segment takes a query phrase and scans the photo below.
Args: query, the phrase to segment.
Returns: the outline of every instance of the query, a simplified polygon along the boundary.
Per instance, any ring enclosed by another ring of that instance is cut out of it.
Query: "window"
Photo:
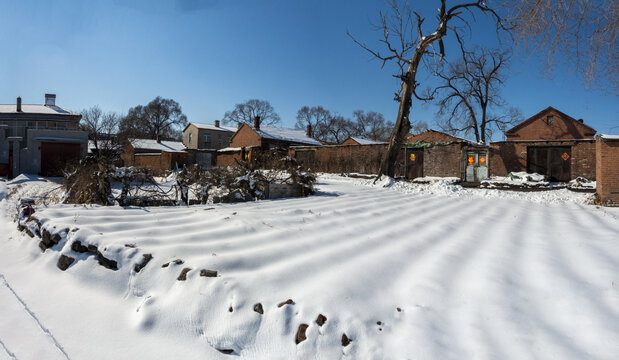
[[[209,145],[210,145],[211,141],[211,134],[205,134],[204,137],[204,142]]]
[[[554,116],[550,115],[546,117],[546,121],[547,125],[552,125],[553,123],[553,117]]]
[[[192,142],[192,137],[193,133],[190,132],[189,135],[189,144],[193,143]]]

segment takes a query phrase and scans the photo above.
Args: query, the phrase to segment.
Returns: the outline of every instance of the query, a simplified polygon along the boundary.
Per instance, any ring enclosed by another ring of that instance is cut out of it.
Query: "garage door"
[[[571,147],[564,147],[557,146],[553,147],[527,147],[527,172],[532,173],[538,173],[547,176],[550,181],[557,181],[566,182],[570,180],[570,170]]]
[[[69,161],[75,161],[79,160],[80,154],[80,143],[61,143],[43,142],[41,145],[41,175],[46,176],[62,176],[62,170]]]

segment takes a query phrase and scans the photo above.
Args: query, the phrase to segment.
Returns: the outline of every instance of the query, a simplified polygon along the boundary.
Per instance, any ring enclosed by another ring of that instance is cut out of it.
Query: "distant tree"
[[[557,60],[583,76],[582,80],[588,85],[598,85],[601,89],[616,90],[619,74],[617,50],[617,36],[619,32],[619,2],[615,0],[611,1],[591,0],[503,0],[502,5],[507,14],[506,18],[516,31],[516,37],[528,53],[538,53],[547,63],[547,70],[551,72]]]
[[[332,119],[328,131],[327,143],[334,144],[339,144],[343,141],[350,136],[353,136],[355,124],[351,120],[340,115],[335,115]]]
[[[139,105],[130,109],[125,117],[120,122],[119,127],[120,133],[126,137],[133,137],[154,139],[158,137],[165,138],[176,138],[182,129],[188,122],[185,114],[183,114],[181,107],[177,102],[171,99],[166,99],[157,97],[145,106]]]
[[[366,113],[362,110],[355,110],[353,114],[354,121],[352,135],[374,140],[381,141],[387,141],[394,126],[394,123],[390,121],[385,121],[384,117],[382,114],[372,111]]]
[[[93,141],[96,150],[98,151],[101,147],[108,148],[112,145],[110,140],[113,138],[117,131],[120,120],[119,115],[113,112],[103,112],[97,104],[91,108],[85,109],[81,112],[82,116],[80,123],[80,127],[83,131],[87,131],[89,139]]]
[[[438,115],[438,123],[442,130],[455,135],[461,133],[474,136],[477,143],[486,143],[492,136],[494,130],[504,131],[520,119],[519,112],[514,108],[506,108],[506,103],[500,94],[500,89],[505,80],[505,72],[509,59],[509,52],[477,47],[473,51],[468,51],[461,47],[462,55],[460,59],[445,66],[436,74],[442,82],[433,95],[439,108]]]
[[[338,144],[351,134],[353,130],[353,125],[351,121],[336,113],[326,109],[321,106],[312,106],[314,107],[303,106],[297,113],[297,121],[294,128],[301,129],[306,129],[309,124],[311,127],[311,136],[320,141],[327,144]]]
[[[254,117],[259,116],[261,125],[274,125],[280,123],[280,118],[268,100],[251,99],[243,103],[236,104],[232,111],[227,111],[222,119],[224,123],[229,125],[243,123],[247,123],[253,125]]]
[[[295,128],[300,129],[305,129],[309,126],[311,126],[311,136],[316,139],[323,142],[327,141],[329,127],[334,117],[332,112],[320,106],[312,106],[314,107],[303,106],[297,113],[297,120],[295,124]]]

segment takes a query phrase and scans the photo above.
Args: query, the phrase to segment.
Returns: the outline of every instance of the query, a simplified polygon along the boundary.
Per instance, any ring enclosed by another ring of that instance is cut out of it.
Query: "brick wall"
[[[453,143],[448,145],[437,145],[432,147],[424,148],[423,176],[450,177],[462,177],[462,143]]]
[[[527,171],[527,146],[571,146],[570,169],[571,179],[581,176],[591,180],[596,180],[596,145],[594,140],[590,141],[552,141],[520,142],[510,141],[491,143],[490,146],[489,171],[491,176],[505,176],[510,172]]]
[[[379,168],[382,157],[387,147],[384,143],[372,145],[348,145],[312,147],[295,147],[289,149],[289,155],[295,158],[305,166],[317,172],[338,173],[348,173],[353,172],[367,174],[374,174],[378,173]]]
[[[608,139],[598,136],[596,142],[597,177],[597,192],[602,203],[606,205],[610,205],[619,206],[619,139]]]
[[[239,147],[260,146],[262,145],[262,141],[260,136],[247,124],[243,124],[239,130],[235,134],[232,138],[230,143],[230,147]]]

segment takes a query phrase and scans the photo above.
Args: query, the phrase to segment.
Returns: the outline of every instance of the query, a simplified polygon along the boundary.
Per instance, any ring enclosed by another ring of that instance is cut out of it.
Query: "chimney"
[[[237,130],[238,130],[242,127],[243,123],[244,122],[238,122],[237,125]]]
[[[21,97],[17,97],[16,107],[16,111],[18,112],[22,112],[22,101]]]
[[[215,120],[214,122],[214,126],[216,127],[220,127],[220,122],[219,120]]]
[[[56,96],[55,94],[47,94],[46,92],[45,97],[45,106],[55,106],[55,102]]]
[[[254,126],[255,130],[260,130],[260,116],[255,116],[254,119]]]
[[[161,139],[159,135],[156,136],[156,141],[157,143],[161,143]]]
[[[584,120],[582,119],[578,119],[578,122],[583,123],[584,123]]]
[[[311,124],[308,124],[306,128],[306,135],[309,137],[313,136],[312,135],[312,128]]]

